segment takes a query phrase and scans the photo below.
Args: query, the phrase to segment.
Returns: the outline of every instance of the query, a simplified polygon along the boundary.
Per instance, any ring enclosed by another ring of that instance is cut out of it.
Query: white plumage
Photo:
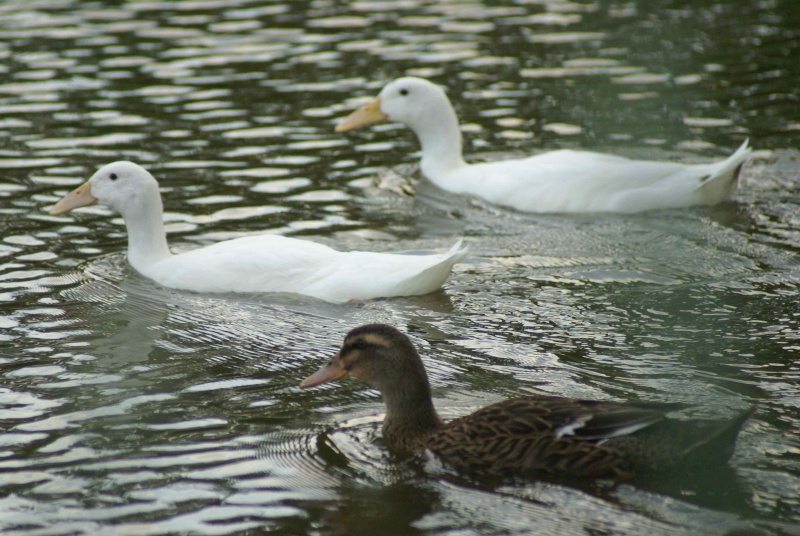
[[[311,296],[334,303],[375,298],[426,294],[440,288],[454,265],[466,256],[467,248],[461,246],[461,239],[447,253],[428,255],[406,255],[355,251],[340,252],[321,244],[277,235],[264,234],[225,241],[177,255],[169,252],[163,221],[163,208],[157,181],[143,168],[131,162],[120,161],[103,166],[86,183],[67,195],[51,210],[51,214],[59,214],[100,201],[122,214],[128,233],[128,259],[131,265],[143,275],[167,287],[202,292],[289,292]]]
[[[735,153],[724,161],[707,164],[690,165],[677,163],[633,160],[616,156],[586,151],[558,150],[523,159],[471,164],[465,163],[462,154],[462,140],[455,111],[443,90],[429,81],[413,77],[404,77],[387,84],[376,99],[354,112],[337,125],[336,132],[343,132],[385,120],[400,122],[413,130],[422,145],[421,168],[423,175],[439,187],[452,192],[479,196],[493,203],[528,212],[585,212],[604,211],[628,213],[654,209],[716,204],[730,198],[736,187],[738,175],[751,150],[746,140]]]

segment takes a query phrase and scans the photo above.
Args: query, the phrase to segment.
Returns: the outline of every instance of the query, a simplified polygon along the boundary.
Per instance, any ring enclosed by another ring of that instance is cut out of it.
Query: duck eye
[[[409,94],[409,90],[404,88],[399,90],[399,94],[402,96],[406,96]]]
[[[113,181],[117,180],[118,177],[116,173],[111,173],[109,176],[109,178]]]

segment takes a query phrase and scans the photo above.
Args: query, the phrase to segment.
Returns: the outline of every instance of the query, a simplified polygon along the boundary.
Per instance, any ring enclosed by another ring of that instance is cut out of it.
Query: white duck
[[[413,130],[422,145],[421,171],[425,177],[441,188],[457,193],[479,196],[493,203],[526,212],[583,212],[604,211],[630,213],[653,209],[715,204],[730,198],[735,189],[739,173],[751,150],[746,140],[735,153],[724,161],[708,164],[690,165],[667,162],[639,161],[616,156],[586,151],[558,150],[521,159],[472,164],[466,164],[462,156],[462,141],[457,116],[444,91],[430,81],[414,77],[403,77],[388,83],[376,99],[354,112],[337,125],[336,132],[344,132],[382,121],[400,122]]]
[[[367,252],[340,252],[318,243],[269,234],[246,237],[225,241],[177,255],[172,254],[168,248],[163,220],[163,209],[158,183],[148,171],[132,162],[120,161],[103,166],[85,183],[67,195],[51,209],[50,214],[60,214],[98,202],[107,205],[122,215],[128,231],[128,261],[138,272],[166,287],[203,292],[289,292],[311,296],[334,303],[375,298],[426,294],[440,288],[454,265],[466,256],[467,248],[461,248],[461,240],[446,253],[430,255],[404,255]]]

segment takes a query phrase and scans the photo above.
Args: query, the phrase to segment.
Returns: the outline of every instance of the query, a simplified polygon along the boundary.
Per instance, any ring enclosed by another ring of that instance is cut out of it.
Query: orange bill
[[[66,213],[74,209],[95,204],[99,201],[91,194],[91,187],[89,182],[86,182],[68,194],[57,203],[49,212],[52,215],[56,215]]]
[[[327,363],[324,365],[316,372],[304,379],[299,385],[300,389],[310,388],[342,378],[346,377],[348,373],[342,366],[338,354]]]
[[[345,132],[381,122],[390,120],[381,110],[381,101],[379,96],[372,101],[352,113],[338,124],[335,128],[335,132],[340,133]]]

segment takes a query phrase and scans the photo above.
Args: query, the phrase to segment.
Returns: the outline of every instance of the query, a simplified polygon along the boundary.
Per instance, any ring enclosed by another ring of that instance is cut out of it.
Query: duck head
[[[66,213],[78,208],[100,203],[108,206],[124,216],[134,207],[142,203],[145,197],[152,198],[154,192],[158,195],[158,183],[149,172],[137,164],[126,161],[118,161],[106,165],[97,170],[89,180],[65,196],[50,210],[50,214],[56,215]]]
[[[415,130],[417,126],[436,119],[430,115],[437,110],[448,110],[452,108],[445,93],[440,87],[425,79],[414,77],[404,77],[392,81],[384,87],[377,98],[351,114],[336,126],[335,131],[341,133],[384,121],[390,121],[402,123]]]
[[[421,447],[428,436],[444,425],[433,407],[429,382],[422,362],[410,339],[391,326],[380,324],[371,324],[354,329],[347,335],[339,352],[326,364],[300,384],[300,388],[308,388],[352,375],[364,381],[381,392],[386,408],[386,415],[382,427],[385,438],[402,449],[414,451]]]
[[[339,352],[326,364],[300,384],[299,388],[309,388],[350,376],[356,377],[384,393],[395,391],[406,383],[416,384],[423,383],[427,389],[428,380],[421,360],[409,338],[391,326],[380,324],[372,324],[359,327],[348,333]]]

